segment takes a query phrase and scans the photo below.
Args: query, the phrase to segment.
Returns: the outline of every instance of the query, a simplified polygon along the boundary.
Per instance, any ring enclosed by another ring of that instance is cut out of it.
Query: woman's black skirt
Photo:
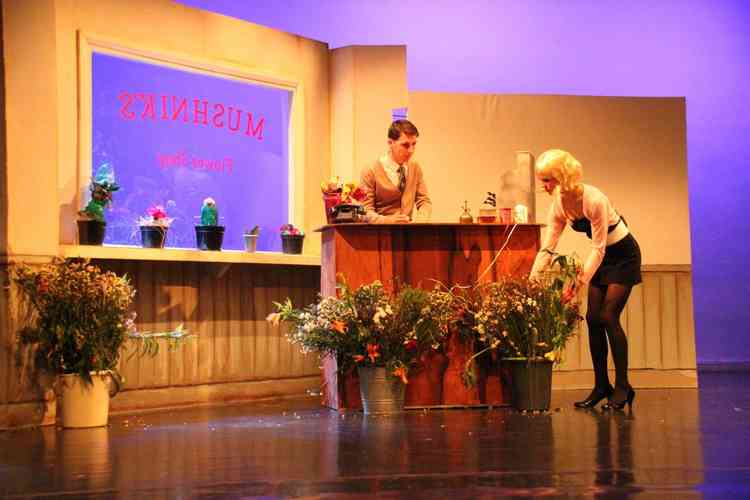
[[[639,245],[631,233],[618,242],[612,245],[606,247],[603,260],[597,271],[592,278],[591,285],[598,286],[604,286],[614,283],[628,285],[632,286],[642,282],[641,271],[641,253]]]

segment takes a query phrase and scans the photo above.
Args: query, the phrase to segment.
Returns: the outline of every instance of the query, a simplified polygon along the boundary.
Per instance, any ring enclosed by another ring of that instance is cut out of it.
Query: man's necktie
[[[404,168],[401,164],[401,166],[399,166],[397,171],[399,176],[399,184],[398,186],[400,191],[403,193],[404,189],[405,189],[406,181]]]

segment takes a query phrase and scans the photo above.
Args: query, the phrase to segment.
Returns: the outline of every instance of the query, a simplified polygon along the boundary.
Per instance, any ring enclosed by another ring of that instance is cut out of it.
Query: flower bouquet
[[[162,205],[153,205],[147,209],[147,215],[139,217],[139,223],[142,245],[145,248],[163,248],[165,244],[167,232],[174,218],[168,217],[166,211]]]
[[[12,281],[19,291],[22,306],[19,310],[26,326],[19,331],[19,343],[35,348],[35,367],[57,378],[56,388],[61,396],[61,420],[64,427],[88,427],[105,425],[107,421],[110,394],[116,393],[122,383],[117,368],[124,346],[131,343],[134,349],[130,356],[154,355],[158,353],[160,340],[168,340],[171,349],[190,336],[181,324],[171,332],[153,333],[138,333],[135,326],[135,312],[130,312],[135,292],[128,278],[99,268],[85,259],[56,259],[42,267],[23,264],[13,267],[11,273]],[[110,378],[114,382],[115,388],[108,387]]]
[[[327,222],[329,224],[345,222],[358,222],[364,214],[364,209],[360,204],[365,198],[365,191],[354,182],[342,183],[337,176],[329,180],[321,183],[321,189],[323,196]]]
[[[352,289],[340,279],[336,296],[325,297],[301,309],[295,309],[289,299],[282,303],[275,303],[276,312],[269,315],[268,320],[277,324],[281,321],[291,324],[287,338],[304,352],[316,352],[320,355],[336,357],[339,374],[346,374],[357,368],[360,376],[360,386],[365,412],[398,411],[397,405],[403,406],[404,385],[408,383],[409,370],[425,350],[440,349],[444,331],[439,324],[438,314],[431,314],[424,310],[430,305],[430,293],[404,286],[397,296],[390,295],[379,281]],[[394,403],[396,407],[383,408],[367,396],[375,383],[388,393],[380,402]]]
[[[507,279],[485,285],[481,290],[482,302],[475,314],[475,328],[478,340],[484,347],[467,362],[463,378],[469,386],[474,382],[472,364],[476,357],[487,351],[497,349],[504,361],[510,365],[513,372],[513,405],[520,409],[546,409],[549,405],[549,391],[551,387],[551,364],[561,362],[564,349],[569,339],[574,335],[581,321],[580,304],[575,286],[580,267],[575,258],[558,255],[553,260],[550,270],[539,280],[525,278]],[[534,370],[544,373],[535,375]],[[534,391],[542,395],[535,397]]]

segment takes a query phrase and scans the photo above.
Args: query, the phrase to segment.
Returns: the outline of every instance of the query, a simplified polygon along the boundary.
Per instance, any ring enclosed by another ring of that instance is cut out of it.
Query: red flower
[[[356,363],[362,362],[365,358],[365,356],[361,355],[353,355],[352,357]]]
[[[408,381],[406,375],[406,368],[402,366],[398,368],[397,368],[393,371],[393,375],[401,379],[401,380],[404,384],[408,384]]]
[[[376,358],[380,356],[379,349],[379,345],[375,344],[367,344],[367,349],[368,353],[367,355],[370,359],[371,362],[374,363]]]
[[[167,218],[167,214],[162,205],[156,205],[149,208],[147,212],[154,220],[158,220],[163,218]]]
[[[47,280],[44,278],[38,275],[37,280],[37,289],[40,294],[42,294],[47,293],[49,289],[49,285]]]
[[[350,197],[358,201],[361,201],[365,199],[366,195],[365,191],[362,188],[358,187],[350,194]]]
[[[575,297],[576,293],[575,287],[573,286],[569,286],[564,290],[562,294],[561,301],[564,305],[565,304],[569,302]]]
[[[413,339],[412,339],[404,342],[405,348],[410,351],[416,349],[417,347],[417,341]]]

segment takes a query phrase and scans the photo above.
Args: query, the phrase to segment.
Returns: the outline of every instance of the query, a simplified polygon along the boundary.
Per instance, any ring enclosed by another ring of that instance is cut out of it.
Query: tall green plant
[[[11,272],[12,279],[19,289],[22,302],[27,305],[29,325],[20,330],[19,339],[21,343],[36,346],[36,364],[42,369],[53,374],[77,374],[90,381],[90,372],[114,371],[121,355],[121,349],[128,340],[135,346],[132,355],[154,355],[158,353],[160,340],[166,340],[170,348],[174,348],[183,340],[192,336],[180,325],[172,332],[140,333],[135,330],[135,312],[129,312],[136,292],[126,277],[121,277],[110,271],[105,271],[83,259],[56,259],[49,264],[39,267],[24,265],[15,266]]]

